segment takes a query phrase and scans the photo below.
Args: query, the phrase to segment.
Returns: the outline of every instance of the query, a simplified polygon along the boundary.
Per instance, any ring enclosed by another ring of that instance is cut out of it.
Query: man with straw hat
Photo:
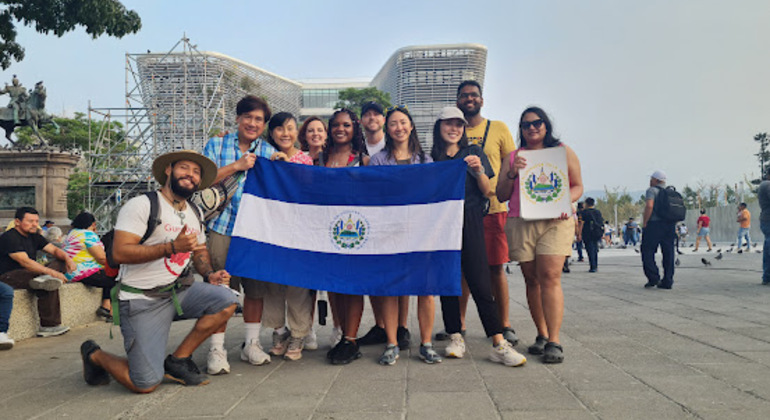
[[[115,291],[119,300],[114,316],[120,324],[127,356],[123,358],[103,351],[93,340],[86,340],[81,347],[85,381],[92,386],[108,384],[110,375],[129,390],[139,393],[148,393],[155,390],[164,377],[186,385],[205,385],[209,381],[192,360],[192,352],[213,333],[223,330],[238,305],[236,297],[227,286],[230,276],[225,270],[213,271],[205,244],[205,234],[198,210],[186,201],[194,192],[212,184],[217,174],[216,164],[196,151],[184,150],[163,154],[153,162],[153,175],[162,188],[158,191],[132,198],[121,209],[117,220],[112,254],[115,261],[121,264],[119,291]],[[195,326],[173,353],[164,358],[171,322],[176,319],[197,319]],[[190,262],[208,283],[195,282],[189,266]],[[151,221],[153,204],[157,204],[156,220]],[[144,236],[149,229],[151,233],[145,240]]]

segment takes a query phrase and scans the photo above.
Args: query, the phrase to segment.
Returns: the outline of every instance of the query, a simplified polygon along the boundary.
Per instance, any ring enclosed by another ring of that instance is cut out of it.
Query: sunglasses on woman
[[[540,129],[543,125],[545,120],[539,119],[536,120],[528,122],[522,122],[520,123],[520,127],[521,129],[526,130],[534,126],[535,129]]]

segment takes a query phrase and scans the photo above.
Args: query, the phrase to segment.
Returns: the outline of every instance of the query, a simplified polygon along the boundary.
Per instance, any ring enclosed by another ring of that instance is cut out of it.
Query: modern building
[[[487,48],[479,44],[453,44],[404,47],[396,51],[386,62],[373,79],[328,79],[295,81],[221,53],[200,51],[184,37],[167,53],[126,54],[126,108],[89,108],[94,114],[102,116],[106,122],[123,120],[125,137],[119,141],[105,137],[108,133],[95,133],[88,155],[90,178],[88,207],[102,220],[110,220],[122,201],[152,187],[151,162],[159,155],[172,150],[189,149],[201,150],[209,136],[235,128],[235,105],[246,93],[264,97],[274,111],[288,111],[302,119],[312,115],[327,117],[331,115],[339,99],[339,91],[349,88],[364,88],[373,86],[390,94],[392,104],[407,105],[415,121],[415,125],[424,148],[430,150],[433,123],[441,107],[455,104],[456,88],[462,80],[473,79],[484,85]],[[99,230],[107,230],[110,226],[105,224]]]

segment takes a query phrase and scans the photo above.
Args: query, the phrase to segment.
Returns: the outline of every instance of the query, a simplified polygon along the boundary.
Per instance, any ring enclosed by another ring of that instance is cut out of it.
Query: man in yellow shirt
[[[481,116],[480,111],[484,104],[481,85],[473,80],[465,80],[458,87],[456,105],[463,113],[468,123],[466,133],[469,143],[481,145],[496,175],[490,179],[491,191],[495,190],[502,160],[516,148],[511,133],[504,122],[487,120]],[[504,230],[507,214],[507,209],[504,203],[499,202],[494,194],[489,197],[490,203],[488,214],[484,218],[485,240],[493,294],[503,328],[503,335],[514,346],[519,342],[508,318],[508,288],[507,279],[502,266],[509,261],[508,244]],[[469,294],[467,287],[463,287],[463,295],[461,301],[461,311],[463,327]]]
[[[739,224],[739,228],[737,238],[737,243],[738,253],[742,253],[741,247],[742,245],[742,240],[745,236],[746,244],[746,249],[747,253],[750,250],[751,244],[750,234],[749,234],[751,222],[751,215],[747,208],[746,203],[741,202],[738,207],[738,212],[737,221]]]

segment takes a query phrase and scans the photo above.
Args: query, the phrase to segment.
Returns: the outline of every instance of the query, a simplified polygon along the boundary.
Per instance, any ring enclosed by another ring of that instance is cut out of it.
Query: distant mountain
[[[588,190],[584,191],[583,195],[580,200],[581,201],[585,200],[585,198],[590,197],[597,199],[605,199],[605,192],[602,188],[602,190]],[[636,191],[627,191],[632,198],[635,203],[641,196],[645,194],[646,190],[640,190]]]

